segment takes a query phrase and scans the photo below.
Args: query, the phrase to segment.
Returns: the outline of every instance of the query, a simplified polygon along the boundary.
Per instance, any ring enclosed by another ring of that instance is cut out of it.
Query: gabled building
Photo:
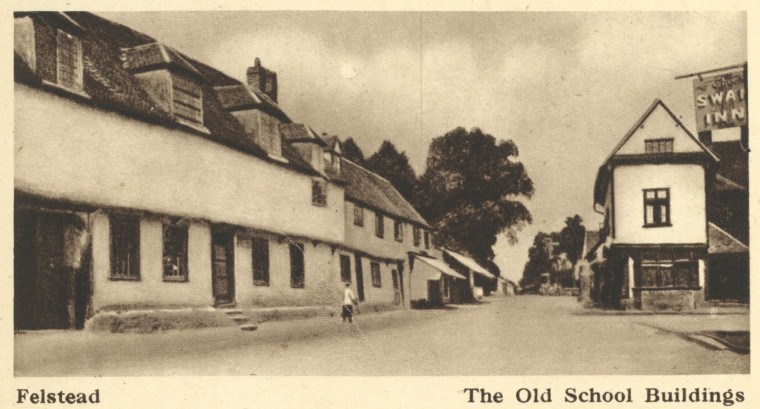
[[[358,283],[371,273],[373,287],[364,292],[366,302],[402,306],[404,299],[404,264],[408,251],[421,245],[417,237],[428,225],[387,181],[340,158],[339,146],[329,145],[306,125],[294,123],[278,104],[277,74],[255,61],[243,83],[139,32],[88,13],[33,12],[14,14],[14,66],[15,322],[16,329],[81,328],[85,320],[100,311],[147,308],[230,306],[249,307],[339,305],[344,278]],[[359,230],[356,220],[364,214],[355,209],[366,209],[367,225]],[[352,280],[351,263],[362,269]]]
[[[598,301],[605,305],[619,308],[621,304],[644,309],[690,309],[704,301],[710,228],[707,219],[708,194],[719,159],[700,141],[692,135],[662,101],[657,98],[604,161],[597,174],[594,192],[594,205],[596,210],[604,214],[604,227],[601,232],[606,254],[605,272],[596,276],[601,287]]]

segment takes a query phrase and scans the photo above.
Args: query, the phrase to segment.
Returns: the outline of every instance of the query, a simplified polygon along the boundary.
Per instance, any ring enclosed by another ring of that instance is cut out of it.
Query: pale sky
[[[429,142],[458,126],[477,127],[499,139],[514,139],[537,191],[527,204],[535,221],[519,234],[519,243],[512,247],[503,240],[496,244],[497,262],[506,277],[519,281],[533,236],[539,231],[560,230],[566,217],[579,213],[589,228],[597,230],[601,218],[592,209],[593,183],[598,166],[655,98],[661,98],[693,133],[695,129],[691,79],[673,80],[678,75],[741,63],[747,60],[746,14],[742,12],[319,12],[205,11],[197,12],[97,13],[147,34],[242,81],[256,57],[278,74],[279,104],[294,121],[307,124],[319,132],[354,138],[368,157],[387,138],[408,155],[417,175],[423,173]]]

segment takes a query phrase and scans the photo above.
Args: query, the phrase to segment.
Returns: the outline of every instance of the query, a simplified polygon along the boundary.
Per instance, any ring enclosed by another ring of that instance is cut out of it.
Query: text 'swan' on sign
[[[697,128],[698,132],[747,125],[746,80],[743,71],[738,71],[715,76],[705,77],[694,80],[694,88]]]

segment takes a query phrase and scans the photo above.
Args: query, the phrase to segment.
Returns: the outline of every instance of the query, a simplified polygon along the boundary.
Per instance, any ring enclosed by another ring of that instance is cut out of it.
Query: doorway
[[[76,214],[64,212],[43,212],[17,209],[14,215],[14,330],[63,329],[83,328],[87,306],[90,299],[90,284],[89,242],[86,223]]]
[[[232,304],[235,298],[234,295],[234,233],[227,233],[217,232],[212,234],[212,283],[215,305]]]
[[[355,264],[357,287],[357,292],[358,298],[360,302],[365,300],[364,288],[363,281],[363,272],[361,258],[360,254],[355,254]]]

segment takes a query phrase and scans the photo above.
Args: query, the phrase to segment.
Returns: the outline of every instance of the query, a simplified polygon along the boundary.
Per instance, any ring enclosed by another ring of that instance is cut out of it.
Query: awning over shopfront
[[[498,278],[472,259],[468,257],[452,251],[444,249],[443,251],[448,255],[475,273],[479,274],[487,278],[492,279]]]
[[[434,280],[440,278],[440,273],[442,273],[452,277],[459,278],[464,280],[468,279],[466,277],[458,273],[452,269],[442,261],[437,259],[415,256],[415,259],[424,263],[432,267],[438,272],[439,272],[438,277],[429,277],[428,280]]]
[[[708,254],[737,254],[746,253],[749,251],[747,246],[711,222],[708,225],[708,235],[709,243]]]

